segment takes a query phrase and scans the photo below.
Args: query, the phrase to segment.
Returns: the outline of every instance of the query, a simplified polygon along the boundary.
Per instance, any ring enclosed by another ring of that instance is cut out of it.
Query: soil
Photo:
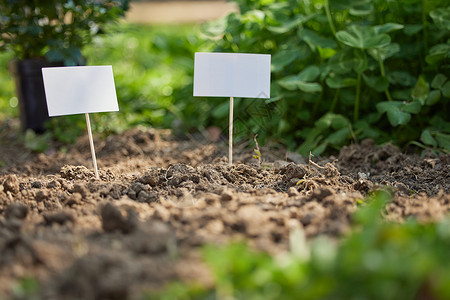
[[[233,165],[228,167],[226,143],[222,140],[213,143],[206,133],[183,139],[173,137],[169,131],[137,128],[103,139],[95,138],[100,180],[96,180],[92,170],[88,139],[84,136],[61,152],[56,144],[45,153],[34,153],[24,148],[14,123],[10,121],[0,125],[1,164],[0,173],[0,300],[13,298],[13,291],[21,278],[38,278],[42,299],[138,299],[145,291],[159,288],[172,280],[195,281],[207,285],[212,283],[211,275],[200,259],[199,248],[207,243],[220,244],[243,239],[254,248],[275,255],[289,251],[289,235],[294,230],[303,230],[308,240],[322,234],[336,239],[350,232],[353,212],[369,192],[388,185],[394,193],[394,200],[386,206],[385,218],[397,222],[416,217],[420,222],[433,222],[448,216],[450,211],[450,155],[408,154],[390,144],[378,146],[369,140],[345,147],[336,156],[305,158],[279,148],[261,148],[262,159],[259,163],[253,156],[254,143],[236,145]]]

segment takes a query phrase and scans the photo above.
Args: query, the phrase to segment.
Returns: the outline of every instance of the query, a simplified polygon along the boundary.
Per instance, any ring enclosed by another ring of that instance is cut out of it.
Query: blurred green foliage
[[[279,0],[235,0],[239,5],[240,13],[233,13],[222,19],[205,25],[202,31],[216,40],[215,51],[226,52],[272,53],[272,98],[268,102],[276,113],[260,129],[259,135],[281,136],[287,145],[305,155],[311,151],[317,155],[328,149],[337,149],[355,139],[373,138],[380,143],[390,141],[402,146],[412,141],[418,146],[450,151],[449,93],[450,89],[450,8],[446,0],[363,0],[359,1],[343,0]]]
[[[296,255],[292,253],[286,256],[276,257],[252,250],[243,243],[233,243],[223,247],[210,245],[204,248],[204,258],[211,268],[215,279],[214,287],[201,289],[202,286],[177,283],[169,285],[158,294],[151,294],[145,299],[186,299],[326,299],[377,299],[381,300],[410,299],[450,299],[450,263],[448,259],[448,252],[450,248],[450,219],[431,224],[420,224],[416,221],[409,220],[402,224],[388,222],[382,219],[381,212],[391,196],[387,191],[380,191],[370,197],[354,216],[354,232],[337,243],[325,237],[319,237],[307,243],[302,239],[293,239],[291,245],[297,243],[296,248],[307,248],[307,255]]]

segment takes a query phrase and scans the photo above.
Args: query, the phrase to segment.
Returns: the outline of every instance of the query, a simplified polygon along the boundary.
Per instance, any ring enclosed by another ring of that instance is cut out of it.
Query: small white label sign
[[[112,66],[77,66],[75,67],[60,67],[42,68],[43,78],[49,116],[55,116],[76,114],[102,112],[115,111],[119,110],[114,81],[113,75]]]
[[[271,56],[267,54],[222,53],[195,53],[194,72],[194,96],[227,97],[262,98],[270,98],[270,72]]]

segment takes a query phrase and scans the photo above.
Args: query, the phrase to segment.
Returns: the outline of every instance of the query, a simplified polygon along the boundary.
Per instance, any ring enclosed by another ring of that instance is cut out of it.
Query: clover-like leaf
[[[437,147],[437,142],[433,137],[430,131],[431,130],[425,129],[427,130],[422,131],[420,138],[420,139],[424,144],[432,146],[433,148]]]
[[[448,6],[444,8],[439,8],[430,12],[430,15],[436,25],[443,29],[450,30],[450,6]]]
[[[377,34],[383,33],[387,33],[398,30],[403,29],[405,26],[401,24],[395,23],[385,23],[385,24],[374,26],[374,29]]]
[[[352,25],[348,29],[344,31],[340,31],[336,33],[336,38],[341,42],[353,48],[366,49],[379,48],[387,46],[391,41],[390,36],[384,33],[376,34],[374,27],[367,27]]]
[[[394,108],[386,112],[387,113],[388,119],[391,125],[395,127],[396,126],[403,125],[407,124],[410,120],[411,118],[411,114],[406,112],[401,111],[399,108]]]

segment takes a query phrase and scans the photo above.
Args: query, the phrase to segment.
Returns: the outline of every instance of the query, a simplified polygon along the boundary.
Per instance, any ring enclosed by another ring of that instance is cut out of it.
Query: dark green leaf
[[[440,132],[436,132],[435,135],[435,137],[440,147],[448,151],[450,151],[450,134],[445,134]]]
[[[435,89],[441,89],[446,81],[447,81],[447,77],[444,74],[440,73],[434,77],[434,78],[431,84],[431,87]]]
[[[401,110],[397,108],[393,108],[388,111],[387,112],[388,119],[391,125],[395,127],[396,126],[403,125],[407,124],[410,120],[411,119],[411,115],[409,113],[401,111]]]
[[[414,114],[418,114],[421,110],[422,106],[422,103],[419,101],[413,101],[411,102],[406,103],[401,107],[401,111],[410,113]]]
[[[325,141],[332,145],[334,145],[338,146],[343,144],[347,141],[351,134],[350,127],[347,126],[347,127],[342,128],[331,134],[325,139]]]
[[[442,93],[445,97],[450,98],[450,81],[447,81],[442,88]]]
[[[428,96],[429,89],[428,84],[425,80],[423,76],[420,76],[416,83],[415,87],[414,87],[411,95],[414,100],[418,100],[423,104],[424,104]]]
[[[376,105],[377,111],[380,113],[385,113],[389,111],[389,110],[400,109],[400,108],[403,104],[402,102],[398,101],[384,101],[386,102],[381,102]]]
[[[412,36],[417,34],[423,29],[423,25],[421,24],[413,24],[411,25],[405,25],[404,31],[406,35]]]
[[[296,58],[298,56],[299,50],[297,49],[295,50],[287,50],[281,51],[274,55],[273,56],[271,62],[271,69],[273,72],[277,72],[281,70],[286,66],[293,62]]]
[[[326,79],[326,83],[330,88],[334,88],[335,89],[348,87],[355,86],[357,82],[358,81],[354,78],[345,78],[338,76],[332,76],[334,77],[329,77]]]
[[[382,92],[386,90],[388,87],[389,86],[389,82],[386,77],[374,77],[368,76],[363,74],[363,78],[367,85],[372,88],[378,92]]]
[[[433,46],[429,51],[429,55],[427,55],[425,59],[427,63],[431,65],[435,65],[442,61],[443,60],[448,57],[450,57],[450,45],[448,44],[440,44]]]
[[[431,106],[439,102],[441,95],[441,94],[440,90],[434,90],[429,93],[429,94],[425,104],[429,106]]]
[[[421,134],[420,139],[424,144],[432,146],[433,148],[437,147],[437,142],[433,137],[430,131],[428,130],[423,130]]]

